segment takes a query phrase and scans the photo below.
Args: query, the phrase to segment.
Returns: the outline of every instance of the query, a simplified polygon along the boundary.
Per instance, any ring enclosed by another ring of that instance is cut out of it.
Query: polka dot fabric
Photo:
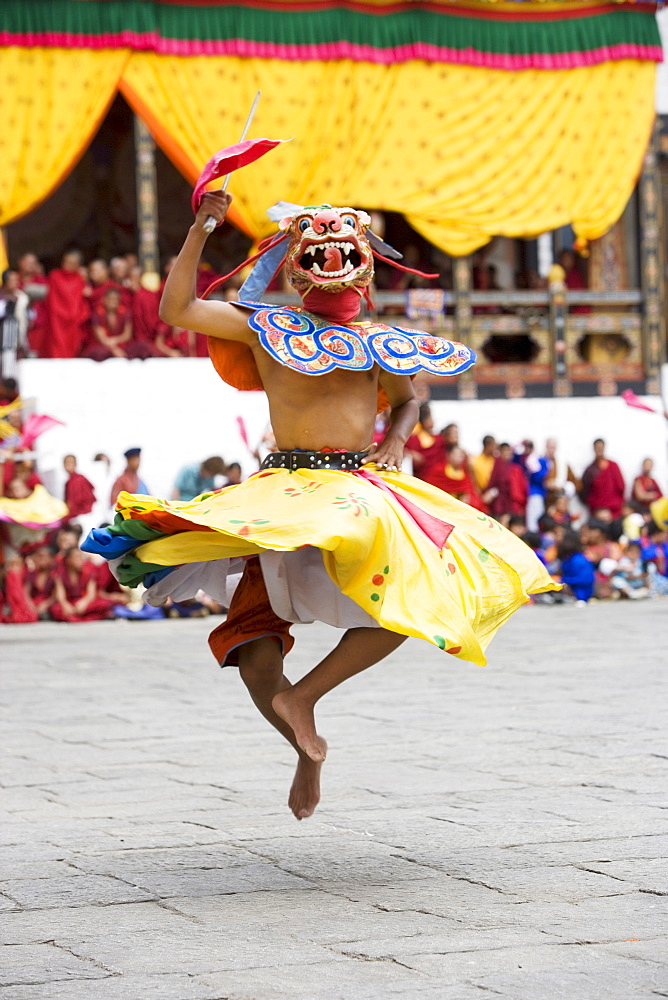
[[[157,138],[193,182],[213,150],[237,140],[255,91],[263,92],[251,135],[294,139],[232,177],[235,219],[252,237],[262,238],[276,229],[266,218],[266,208],[281,199],[301,204],[331,203],[402,212],[418,231],[449,254],[468,254],[495,235],[531,236],[572,222],[578,235],[590,239],[601,236],[620,216],[636,181],[653,124],[654,63],[629,59],[576,69],[508,71],[416,61],[387,66],[352,61],[304,62],[216,57],[174,57],[134,52],[123,75],[126,96],[154,121]]]
[[[129,50],[97,50],[48,48],[3,48],[0,63],[0,112],[4,125],[0,137],[0,225],[5,225],[36,207],[68,174],[88,145],[117,90],[120,78],[129,56]]]

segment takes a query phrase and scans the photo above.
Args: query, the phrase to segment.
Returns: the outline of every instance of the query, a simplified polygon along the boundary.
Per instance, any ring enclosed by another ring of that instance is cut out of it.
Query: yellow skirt
[[[490,517],[419,480],[404,474],[381,471],[371,464],[358,472],[266,469],[239,485],[180,504],[121,492],[116,506],[124,522],[131,519],[154,531],[153,539],[136,547],[132,558],[147,566],[147,582],[161,576],[157,589],[164,598],[185,570],[196,579],[195,568],[202,568],[202,586],[205,590],[207,563],[258,554],[320,550],[327,582],[369,616],[369,621],[394,632],[427,640],[450,654],[484,666],[484,651],[501,624],[528,599],[529,595],[558,588],[534,553],[517,537]],[[159,567],[180,567],[167,575]],[[311,603],[317,606],[318,594],[311,594]]]

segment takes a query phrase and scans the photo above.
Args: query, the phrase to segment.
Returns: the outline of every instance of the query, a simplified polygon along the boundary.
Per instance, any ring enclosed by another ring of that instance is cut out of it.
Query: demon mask
[[[353,287],[361,293],[372,281],[374,270],[372,250],[366,232],[371,220],[364,211],[323,205],[300,209],[295,215],[283,218],[278,227],[289,235],[285,266],[289,281],[302,296],[314,289],[330,292],[339,292]]]

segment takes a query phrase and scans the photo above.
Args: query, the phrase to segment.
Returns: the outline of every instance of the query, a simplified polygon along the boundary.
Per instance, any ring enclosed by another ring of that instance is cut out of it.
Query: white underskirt
[[[324,565],[321,551],[313,546],[286,552],[268,551],[259,556],[270,604],[275,613],[284,620],[299,624],[306,624],[319,621],[341,629],[360,627],[379,627],[377,622],[349,597],[341,593],[329,576]],[[152,606],[163,606],[169,597],[176,601],[194,599],[200,589],[227,608],[243,573],[244,559],[235,558],[187,564],[175,569],[147,590],[143,599]]]

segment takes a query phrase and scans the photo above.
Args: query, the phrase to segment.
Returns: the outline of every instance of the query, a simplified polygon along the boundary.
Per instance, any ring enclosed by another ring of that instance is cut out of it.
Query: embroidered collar
[[[435,376],[451,376],[461,374],[476,362],[476,353],[464,345],[416,330],[370,321],[360,321],[347,324],[333,324],[301,309],[239,301],[238,306],[253,310],[248,321],[266,352],[282,365],[306,375],[323,375],[337,368],[362,371],[371,369],[376,363],[387,372],[412,376],[422,371]]]

